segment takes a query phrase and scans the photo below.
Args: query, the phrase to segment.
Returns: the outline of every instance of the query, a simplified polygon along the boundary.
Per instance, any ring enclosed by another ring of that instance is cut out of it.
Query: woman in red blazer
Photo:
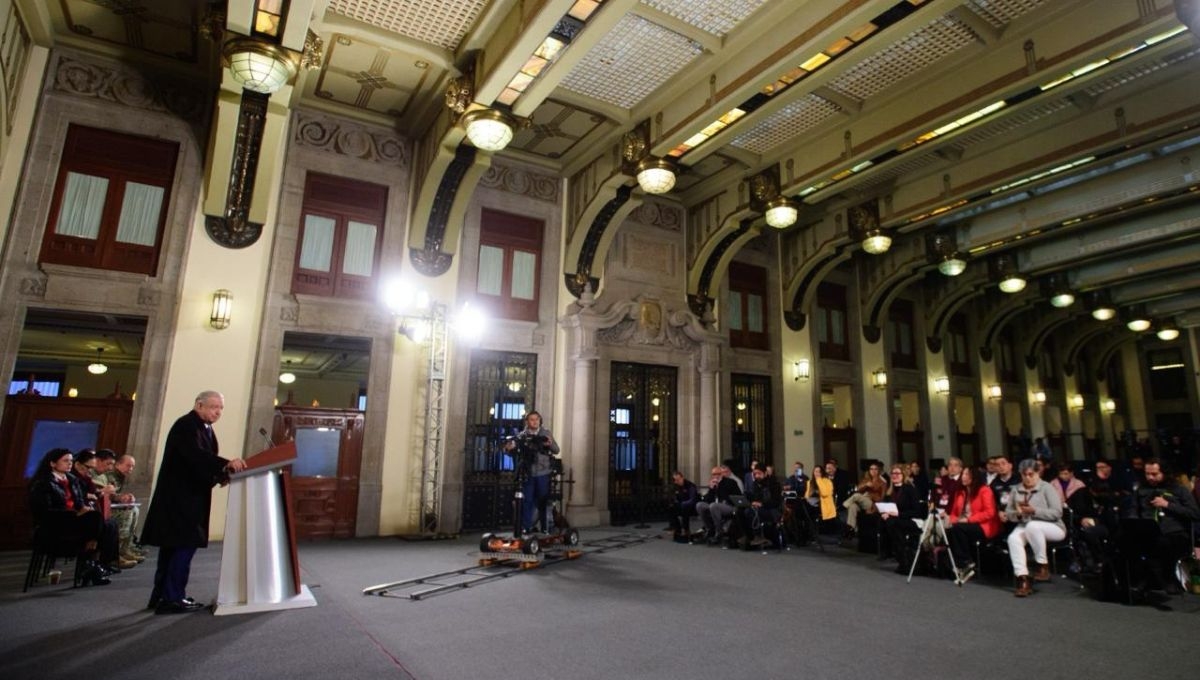
[[[964,468],[960,479],[962,487],[952,500],[949,511],[946,516],[947,537],[955,563],[958,567],[957,582],[961,585],[974,575],[975,567],[972,548],[975,543],[990,540],[1000,533],[1002,523],[992,491],[985,483],[985,475],[969,466]]]

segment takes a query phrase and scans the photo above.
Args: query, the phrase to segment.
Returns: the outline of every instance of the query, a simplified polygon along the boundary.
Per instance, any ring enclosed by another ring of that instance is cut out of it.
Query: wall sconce
[[[1084,407],[1085,403],[1083,395],[1079,394],[1073,394],[1070,402],[1072,410],[1078,411],[1082,411]]]
[[[218,330],[222,330],[229,327],[231,320],[232,297],[230,291],[226,289],[220,289],[214,292],[212,300],[212,305],[209,322],[211,327]]]
[[[67,396],[70,398],[74,398],[78,397],[79,393],[78,389],[74,387],[70,387],[67,392]]]
[[[1047,396],[1045,392],[1041,390],[1033,392],[1033,401],[1038,404],[1045,404],[1047,400]]]
[[[993,384],[988,386],[986,391],[987,397],[991,400],[1001,400],[1003,395],[1002,388],[1000,384]]]
[[[794,381],[808,381],[810,378],[810,361],[807,359],[802,359],[793,363],[793,373]]]
[[[881,368],[872,372],[872,384],[875,389],[886,389],[887,385],[887,374],[885,369]]]
[[[1103,401],[1102,406],[1103,411],[1108,414],[1113,414],[1116,410],[1116,404],[1114,399],[1108,398]]]
[[[934,383],[935,393],[942,395],[947,395],[950,391],[950,379],[947,377],[940,377],[935,379]]]

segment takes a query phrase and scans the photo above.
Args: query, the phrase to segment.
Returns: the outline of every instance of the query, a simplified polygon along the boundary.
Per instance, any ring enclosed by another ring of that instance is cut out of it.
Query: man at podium
[[[217,391],[203,391],[196,397],[193,409],[175,422],[168,433],[161,464],[142,535],[142,543],[160,547],[153,590],[148,606],[158,614],[186,613],[205,607],[185,595],[191,561],[198,548],[207,547],[212,487],[227,481],[230,474],[244,470],[247,464],[241,459],[225,459],[218,456],[219,447],[212,426],[220,418],[224,405],[223,396]]]

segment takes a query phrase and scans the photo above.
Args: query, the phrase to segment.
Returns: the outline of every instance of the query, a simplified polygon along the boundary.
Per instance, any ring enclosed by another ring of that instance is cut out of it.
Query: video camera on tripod
[[[510,452],[513,456],[518,470],[530,471],[536,464],[540,454],[549,457],[551,472],[561,472],[561,462],[549,449],[550,438],[535,432],[524,431],[508,439],[514,445]]]

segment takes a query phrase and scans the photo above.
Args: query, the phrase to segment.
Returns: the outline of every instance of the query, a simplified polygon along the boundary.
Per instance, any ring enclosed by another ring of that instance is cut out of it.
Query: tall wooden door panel
[[[276,442],[292,441],[296,443],[298,457],[291,470],[297,538],[301,541],[351,537],[355,535],[364,421],[364,415],[361,411],[346,409],[279,407],[276,412],[273,437]]]

